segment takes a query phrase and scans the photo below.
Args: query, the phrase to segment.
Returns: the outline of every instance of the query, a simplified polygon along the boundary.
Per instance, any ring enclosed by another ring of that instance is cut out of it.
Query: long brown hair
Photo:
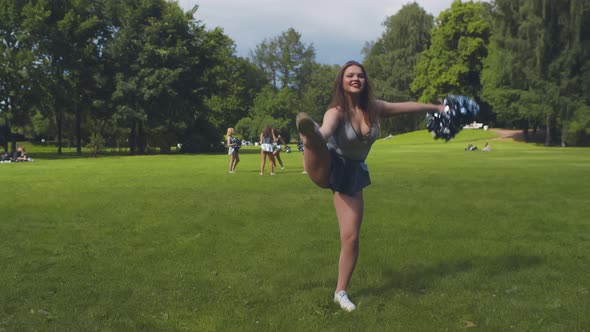
[[[332,95],[332,100],[329,106],[329,108],[337,107],[343,110],[348,117],[350,105],[343,87],[343,82],[344,74],[347,68],[353,66],[357,66],[361,69],[365,79],[364,87],[360,94],[359,101],[359,105],[364,115],[365,122],[369,125],[371,125],[377,122],[377,115],[372,104],[374,100],[372,89],[367,73],[363,65],[356,61],[347,61],[340,69],[335,80]]]
[[[271,125],[267,125],[263,128],[262,132],[262,136],[265,137],[272,137],[273,132],[272,134],[273,127]]]

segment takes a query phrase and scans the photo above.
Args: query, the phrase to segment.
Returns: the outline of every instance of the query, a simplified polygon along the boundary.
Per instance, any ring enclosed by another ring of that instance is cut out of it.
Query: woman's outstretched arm
[[[443,105],[421,103],[417,102],[398,102],[394,103],[390,102],[386,102],[381,100],[375,100],[379,115],[382,117],[388,117],[400,114],[408,113],[421,112],[441,112],[445,109]]]

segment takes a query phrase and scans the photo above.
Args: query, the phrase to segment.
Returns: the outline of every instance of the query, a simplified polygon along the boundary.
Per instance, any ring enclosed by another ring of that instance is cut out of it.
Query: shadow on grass
[[[225,153],[216,153],[212,152],[208,153],[184,153],[174,152],[167,154],[154,153],[140,154],[132,155],[125,151],[119,152],[113,152],[99,153],[96,157],[90,153],[84,152],[80,155],[75,152],[62,152],[62,154],[58,154],[55,152],[40,151],[29,154],[31,158],[41,160],[49,160],[72,159],[97,158],[114,157],[124,157],[145,156],[149,156],[160,155],[164,156],[193,155],[222,155]]]
[[[55,152],[49,152],[44,151],[40,152],[29,153],[30,157],[34,159],[43,160],[50,160],[71,159],[94,158],[94,156],[88,153],[83,153],[80,155],[75,152],[62,152],[62,154],[58,154]],[[103,157],[122,156],[129,156],[129,154],[125,152],[107,152],[109,153],[99,154],[97,158]]]
[[[361,289],[358,293],[361,295],[379,296],[385,293],[400,289],[421,294],[426,294],[428,288],[430,288],[437,280],[469,271],[476,268],[485,272],[485,276],[492,276],[512,271],[520,270],[543,264],[544,260],[539,256],[513,255],[507,255],[494,258],[490,257],[484,257],[437,264],[432,266],[410,266],[400,271],[391,269],[387,269],[383,271],[385,283],[378,287]]]

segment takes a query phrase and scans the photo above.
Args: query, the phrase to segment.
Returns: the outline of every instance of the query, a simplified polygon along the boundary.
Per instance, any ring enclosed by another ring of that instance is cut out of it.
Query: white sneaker
[[[334,294],[334,302],[338,303],[341,307],[343,309],[349,312],[353,311],[356,307],[349,299],[347,295],[346,291],[343,290]]]

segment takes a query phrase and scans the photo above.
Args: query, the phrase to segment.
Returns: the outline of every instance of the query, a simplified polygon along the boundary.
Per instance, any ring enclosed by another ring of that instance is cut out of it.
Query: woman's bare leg
[[[281,167],[281,168],[285,168],[284,167],[282,160],[280,156],[280,152],[276,151],[277,152],[273,152],[274,157],[279,163]]]
[[[330,153],[326,147],[326,143],[320,133],[318,125],[305,113],[299,113],[297,117],[297,127],[300,133],[304,147],[303,161],[304,159],[304,169],[313,182],[320,187],[325,188],[329,188],[329,180],[331,165],[331,158]]]
[[[235,153],[235,155],[233,159],[232,173],[233,172],[235,172],[235,169],[240,160],[239,155],[238,153]]]
[[[263,174],[266,162],[266,154],[264,150],[261,150],[261,162],[260,171],[261,175]]]
[[[268,153],[268,157],[270,162],[271,171],[271,175],[274,175],[275,166],[275,159],[273,154],[272,153]]]
[[[364,205],[363,200],[363,194],[361,190],[353,196],[349,196],[335,191],[333,199],[339,225],[340,232],[341,248],[339,262],[339,266],[338,279],[336,289],[336,293],[346,289],[350,280],[355,267],[359,251],[359,237],[363,214]]]

